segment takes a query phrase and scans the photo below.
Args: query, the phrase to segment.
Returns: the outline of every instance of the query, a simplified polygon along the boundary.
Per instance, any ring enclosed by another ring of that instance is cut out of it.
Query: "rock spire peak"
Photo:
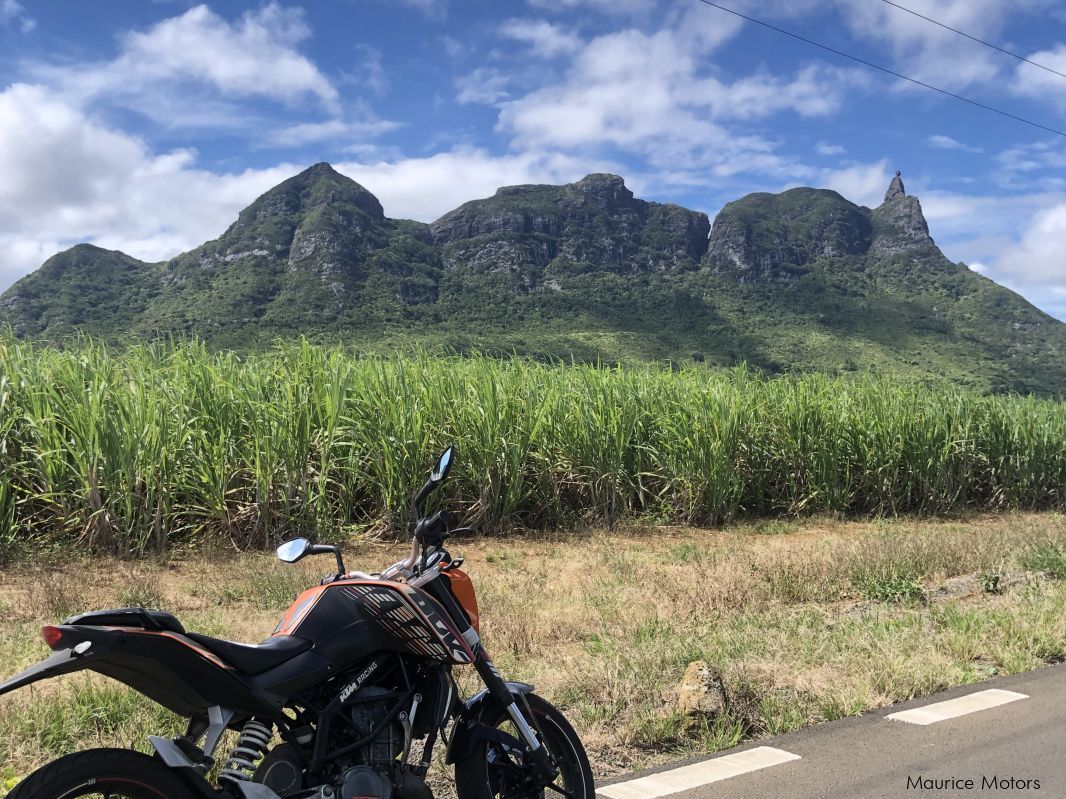
[[[901,176],[901,172],[897,170],[888,188],[884,197],[884,201],[887,202],[898,196],[905,196],[906,192],[904,186]]]

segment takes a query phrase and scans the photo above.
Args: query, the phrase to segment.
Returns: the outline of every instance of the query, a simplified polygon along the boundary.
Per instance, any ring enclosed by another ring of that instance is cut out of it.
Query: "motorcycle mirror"
[[[440,456],[433,469],[428,480],[413,498],[413,506],[417,516],[421,516],[422,506],[426,499],[443,481],[449,472],[454,459],[454,446],[448,446]]]
[[[281,544],[276,550],[276,555],[282,562],[293,563],[299,560],[309,553],[310,543],[306,538],[296,538]]]
[[[448,446],[440,456],[430,476],[430,480],[435,483],[439,483],[443,481],[450,470],[453,461],[454,451],[454,446]]]

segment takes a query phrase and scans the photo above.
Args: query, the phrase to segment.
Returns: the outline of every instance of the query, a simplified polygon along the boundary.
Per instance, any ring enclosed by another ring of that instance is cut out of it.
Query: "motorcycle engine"
[[[402,752],[405,738],[404,731],[399,721],[390,724],[367,746],[357,752],[354,759],[357,764],[374,768],[390,768]],[[373,701],[373,696],[388,695],[392,692],[382,688],[370,686],[362,689],[357,697],[361,700],[350,710],[352,722],[362,737],[369,735],[375,726],[381,722],[388,715],[391,705],[385,700]],[[376,796],[382,794],[366,794]]]
[[[388,776],[366,766],[359,766],[346,771],[342,778],[340,793],[340,799],[391,799],[393,792],[392,783]]]
[[[284,743],[272,749],[261,762],[256,771],[253,780],[264,785],[282,798],[300,793],[304,787],[303,767],[300,757],[290,744]]]

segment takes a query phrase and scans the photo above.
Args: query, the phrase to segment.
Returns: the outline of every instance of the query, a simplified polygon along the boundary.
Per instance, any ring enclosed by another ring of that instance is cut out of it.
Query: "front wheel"
[[[6,799],[125,799],[193,799],[193,794],[173,772],[159,761],[141,753],[120,749],[96,749],[65,756],[42,767],[22,781],[8,794]]]
[[[545,700],[532,693],[522,697],[515,697],[520,709],[537,733],[558,773],[553,783],[545,785],[537,765],[530,760],[528,751],[508,714],[502,708],[496,718],[482,718],[483,722],[502,733],[497,740],[485,738],[477,742],[470,756],[458,762],[455,768],[456,791],[460,799],[594,799],[594,782],[588,759],[579,737],[561,712]]]

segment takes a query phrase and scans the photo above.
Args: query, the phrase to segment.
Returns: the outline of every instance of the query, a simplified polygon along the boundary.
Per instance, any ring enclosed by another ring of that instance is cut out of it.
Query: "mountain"
[[[806,188],[749,195],[726,205],[712,223],[704,213],[636,198],[618,175],[592,174],[572,184],[504,186],[491,197],[467,203],[430,224],[390,219],[370,191],[319,163],[258,197],[220,237],[163,263],[145,264],[121,253],[82,244],[57,255],[0,296],[0,318],[21,336],[55,341],[79,330],[117,340],[174,333],[200,335],[217,346],[255,347],[295,333],[372,348],[413,343],[587,359],[663,359],[725,365],[746,361],[769,371],[873,369],[961,383],[983,391],[1066,392],[1066,327],[1005,288],[946,258],[933,242],[918,199],[908,194],[898,173],[878,208],[861,207],[830,191]]]
[[[194,333],[209,338],[224,338],[237,345],[250,334],[264,332],[269,335],[373,327],[391,305],[432,296],[440,275],[440,259],[425,224],[386,218],[378,200],[369,191],[321,163],[269,190],[241,213],[236,221],[222,236],[145,273],[156,298],[130,329],[141,336],[162,332]]]
[[[19,335],[53,336],[70,334],[81,328],[103,335],[109,335],[108,329],[122,331],[131,329],[156,295],[160,268],[140,261],[117,251],[103,249],[90,244],[79,244],[50,258],[37,270],[18,281],[0,297],[0,318],[12,324]]]

